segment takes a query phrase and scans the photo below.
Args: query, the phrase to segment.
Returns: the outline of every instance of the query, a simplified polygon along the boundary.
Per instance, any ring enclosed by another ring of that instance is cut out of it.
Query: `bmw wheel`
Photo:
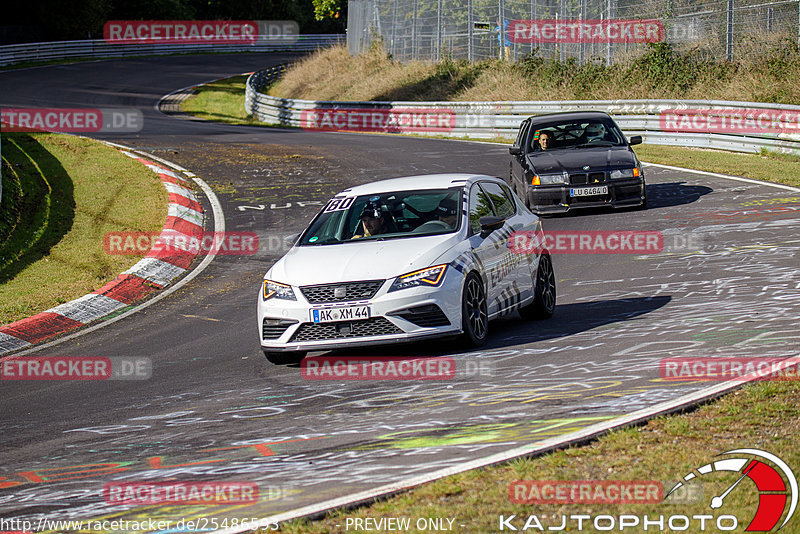
[[[556,299],[556,282],[550,254],[542,253],[536,275],[535,288],[535,294],[533,302],[519,310],[521,315],[525,319],[545,319],[551,317],[555,311]]]
[[[488,332],[488,321],[487,304],[485,292],[483,284],[478,275],[474,273],[470,273],[467,277],[462,296],[462,326],[464,339],[467,344],[473,347],[478,347],[483,345],[486,340]]]

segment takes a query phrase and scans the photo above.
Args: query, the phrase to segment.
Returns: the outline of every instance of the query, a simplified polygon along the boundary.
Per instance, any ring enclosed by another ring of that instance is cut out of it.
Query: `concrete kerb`
[[[151,305],[172,293],[200,274],[216,256],[210,252],[189,273],[188,268],[193,259],[191,255],[169,258],[157,257],[151,252],[131,268],[122,273],[112,282],[93,292],[35,315],[0,327],[0,357],[15,352],[15,357],[44,349],[104,327]],[[171,197],[169,212],[163,230],[175,232],[176,225],[180,225],[181,233],[202,234],[204,228],[196,224],[197,217],[205,217],[202,208],[191,190],[186,187],[188,177],[202,190],[211,205],[215,232],[225,232],[225,222],[221,204],[209,186],[201,179],[183,167],[148,153],[114,143],[102,141],[107,145],[118,149],[128,156],[136,159],[158,174]],[[46,343],[36,344],[97,321],[101,322]],[[161,292],[137,306],[133,303],[156,291]],[[178,282],[170,286],[179,277]]]

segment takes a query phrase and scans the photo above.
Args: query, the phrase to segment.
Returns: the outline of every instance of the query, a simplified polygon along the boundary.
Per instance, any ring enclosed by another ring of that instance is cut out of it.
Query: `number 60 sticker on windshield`
[[[342,198],[334,198],[330,200],[328,204],[324,210],[324,212],[329,212],[345,210],[349,208],[353,203],[355,201],[355,197],[346,197]]]

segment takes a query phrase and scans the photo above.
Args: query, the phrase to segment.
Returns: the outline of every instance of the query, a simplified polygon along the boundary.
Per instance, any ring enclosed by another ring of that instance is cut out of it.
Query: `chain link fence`
[[[560,59],[575,57],[580,63],[600,59],[609,64],[628,58],[650,42],[668,42],[681,51],[692,50],[706,58],[734,60],[745,60],[788,41],[796,43],[800,40],[800,2],[796,0],[763,1],[759,0],[608,0],[349,0],[347,41],[350,54],[359,54],[377,41],[396,59],[401,61],[455,59],[478,60],[492,58],[514,60],[534,52],[542,57]]]

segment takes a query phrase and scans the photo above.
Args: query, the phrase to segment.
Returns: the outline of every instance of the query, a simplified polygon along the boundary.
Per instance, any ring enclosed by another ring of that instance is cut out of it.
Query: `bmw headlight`
[[[440,285],[443,280],[447,265],[443,264],[419,270],[402,275],[397,278],[389,289],[389,292],[419,286],[426,286],[435,287]]]
[[[263,298],[266,300],[273,298],[291,300],[297,300],[291,286],[265,279],[263,283]]]
[[[633,178],[640,176],[640,172],[638,168],[634,167],[635,168],[619,169],[611,171],[610,176],[611,179]]]
[[[535,175],[532,182],[532,185],[542,185],[565,184],[569,184],[569,174],[565,172],[561,173],[555,174],[549,174]]]

